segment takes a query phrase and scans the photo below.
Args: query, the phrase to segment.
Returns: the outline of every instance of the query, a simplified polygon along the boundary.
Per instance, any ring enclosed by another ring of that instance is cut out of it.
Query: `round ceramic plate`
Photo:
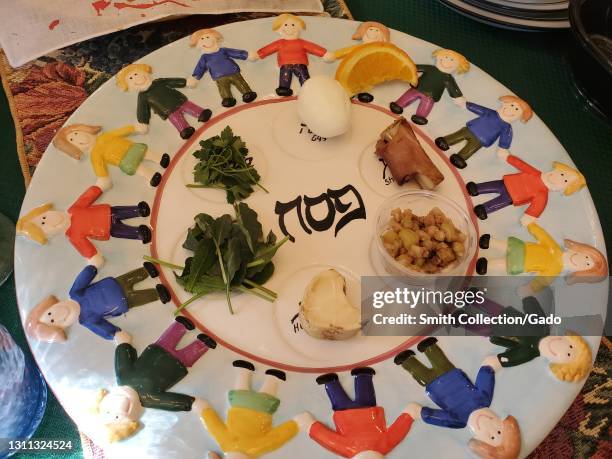
[[[505,28],[524,30],[543,30],[566,29],[570,27],[569,20],[547,20],[527,19],[512,17],[508,15],[498,14],[473,5],[461,0],[439,0],[444,4],[451,8],[465,15],[485,23]]]
[[[189,306],[188,314],[221,344],[205,355],[173,390],[208,400],[219,413],[225,413],[227,394],[233,383],[232,361],[240,357],[256,364],[255,388],[262,382],[264,370],[273,367],[287,370],[287,380],[278,391],[281,404],[274,423],[284,422],[307,409],[325,423],[331,423],[331,410],[323,388],[314,382],[321,372],[338,371],[347,388],[352,377],[346,370],[365,363],[374,367],[378,401],[391,423],[409,402],[431,405],[422,387],[391,361],[395,353],[416,343],[419,337],[358,337],[342,342],[317,341],[304,333],[294,321],[300,298],[309,279],[324,267],[335,267],[347,277],[349,297],[358,302],[360,275],[382,274],[373,249],[375,211],[385,197],[399,191],[374,155],[374,144],[381,130],[395,119],[385,107],[407,88],[403,83],[389,83],[373,89],[374,104],[354,104],[351,132],[328,141],[312,135],[298,121],[295,99],[279,99],[274,95],[278,74],[274,57],[254,63],[241,62],[242,73],[259,95],[257,102],[223,109],[215,86],[206,75],[197,89],[183,89],[194,102],[212,109],[215,116],[184,143],[170,124],[153,116],[149,135],[139,137],[157,150],[170,152],[174,157],[159,188],[154,190],[138,178],[111,171],[115,186],[99,200],[119,206],[145,200],[152,204],[153,244],[115,239],[97,244],[107,261],[99,276],[119,275],[141,264],[145,254],[182,264],[186,255],[180,244],[196,213],[205,212],[216,216],[233,212],[220,191],[188,189],[198,141],[216,135],[227,125],[245,141],[269,194],[258,190],[245,201],[257,212],[265,229],[281,234],[275,206],[304,196],[341,195],[344,213],[337,212],[328,231],[307,231],[299,222],[297,210],[287,213],[284,223],[296,242],[285,244],[275,257],[276,272],[266,286],[278,292],[278,300],[273,305],[246,295],[234,295],[235,316],[230,315],[223,297],[212,295]],[[80,428],[102,446],[109,457],[203,457],[206,450],[219,450],[194,413],[147,410],[141,420],[145,428],[127,441],[106,445],[89,407],[97,390],[114,386],[114,345],[77,325],[68,330],[69,340],[63,344],[46,344],[31,340],[31,348],[53,392]],[[513,414],[521,425],[523,443],[521,455],[528,454],[543,440],[572,402],[582,386],[554,380],[543,360],[498,372],[492,408],[501,415]],[[22,319],[48,293],[64,298],[85,262],[60,235],[43,248],[19,237],[15,246],[16,285]],[[474,156],[465,170],[456,171],[431,140],[463,125],[472,116],[443,97],[433,110],[428,125],[415,130],[422,144],[446,177],[438,190],[468,211],[473,204],[464,191],[464,182],[491,180],[508,171],[490,148]],[[77,163],[51,146],[44,156],[23,203],[24,212],[48,200],[64,210],[95,180],[87,159]],[[570,197],[553,196],[540,223],[558,240],[568,236],[605,250],[600,225],[587,189]],[[387,457],[468,457],[468,429],[444,429],[416,422],[407,438]],[[136,95],[121,92],[111,80],[92,95],[70,118],[69,123],[97,124],[109,129],[135,122]],[[572,163],[566,152],[537,115],[528,124],[516,126],[512,149],[538,168],[546,168],[554,159]],[[157,302],[131,311],[113,322],[132,334],[138,351],[154,341],[173,320],[174,305]],[[184,38],[141,59],[153,67],[155,77],[188,77],[200,55]],[[440,338],[440,344],[454,363],[473,379],[483,358],[498,350],[485,339],[478,337]],[[356,22],[308,17],[304,37],[333,50],[349,45]],[[269,18],[220,27],[226,46],[249,49],[259,47],[275,39]],[[475,66],[457,81],[468,99],[495,108],[499,96],[512,92]],[[472,219],[476,232],[529,237],[518,222],[519,210],[510,209],[483,222]],[[333,457],[302,433],[268,457],[305,459]],[[416,63],[430,63],[434,45],[393,30],[390,39],[409,53]],[[190,297],[176,283],[171,270],[162,270],[176,304]],[[312,57],[310,74],[334,74],[337,66]],[[354,209],[361,216],[335,232],[340,220]],[[324,206],[311,207],[311,217],[321,220],[331,211]],[[606,297],[603,287],[595,313],[603,313]],[[595,355],[600,340],[595,337],[587,339]],[[565,218],[569,207],[573,218]]]

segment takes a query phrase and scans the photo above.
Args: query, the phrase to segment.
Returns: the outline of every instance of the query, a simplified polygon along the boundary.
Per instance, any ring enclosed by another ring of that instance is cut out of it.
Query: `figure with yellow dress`
[[[80,160],[83,155],[89,154],[92,167],[97,178],[96,185],[104,191],[112,187],[112,183],[107,166],[117,166],[124,174],[142,176],[154,187],[158,186],[162,177],[161,172],[152,170],[143,160],[159,164],[163,169],[167,168],[170,162],[170,157],[167,153],[161,154],[156,152],[143,143],[132,142],[128,137],[138,132],[134,126],[130,125],[103,132],[100,126],[81,124],[72,124],[59,129],[53,140],[53,145],[58,149],[76,160]]]
[[[228,396],[230,407],[227,413],[227,419],[225,423],[206,400],[196,399],[193,408],[200,417],[205,427],[224,453],[226,459],[252,459],[276,450],[280,448],[297,434],[298,430],[297,424],[294,420],[288,421],[278,426],[273,427],[273,416],[280,404],[280,400],[276,396],[278,384],[286,379],[285,373],[279,370],[273,369],[266,370],[266,377],[262,386],[259,391],[251,390],[251,376],[255,368],[252,363],[242,360],[232,362],[238,377],[234,389],[229,391]]]
[[[480,237],[479,245],[482,250],[492,249],[505,254],[505,257],[493,258],[479,257],[476,266],[476,270],[481,276],[492,270],[499,274],[504,273],[515,275],[526,273],[534,273],[537,277],[521,290],[522,296],[527,296],[538,292],[552,283],[557,276],[567,271],[566,283],[571,284],[578,283],[593,283],[602,280],[608,273],[606,257],[595,247],[568,239],[564,240],[565,250],[541,227],[536,223],[531,223],[526,227],[530,234],[535,238],[536,242],[527,242],[515,237],[510,237],[506,240],[494,239],[488,234],[484,234]]]
[[[359,25],[351,39],[361,41],[361,43],[337,50],[333,54],[333,60],[341,60],[335,76],[351,96],[357,96],[358,100],[365,103],[373,102],[374,96],[368,92],[376,85],[389,81],[398,80],[405,81],[416,87],[418,80],[417,67],[408,54],[390,42],[390,32],[388,28],[379,22],[367,21]]]

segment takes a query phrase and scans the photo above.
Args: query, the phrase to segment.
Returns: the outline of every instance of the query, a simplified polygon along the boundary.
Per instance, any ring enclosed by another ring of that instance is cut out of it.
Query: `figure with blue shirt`
[[[512,123],[519,119],[524,123],[528,122],[534,114],[528,103],[514,95],[500,96],[501,106],[497,111],[471,102],[465,104],[466,109],[479,116],[467,122],[466,126],[453,133],[435,139],[435,143],[441,150],[446,151],[453,145],[466,141],[460,152],[450,155],[450,162],[456,167],[463,170],[467,165],[467,160],[482,147],[489,147],[497,142],[500,154],[507,156],[513,137]]]
[[[93,282],[98,273],[97,267],[90,265],[86,266],[76,278],[69,292],[70,300],[59,301],[55,296],[48,296],[29,313],[26,325],[26,330],[30,336],[38,340],[48,342],[64,342],[67,338],[65,329],[78,322],[100,337],[111,341],[121,329],[107,319],[125,314],[132,308],[159,300],[166,304],[171,299],[169,291],[163,284],[157,284],[155,288],[135,289],[134,285],[149,277],[156,278],[159,274],[157,269],[151,262],[145,262],[142,267],[117,277],[109,277]]]
[[[187,81],[187,87],[194,88],[208,70],[212,78],[216,83],[222,100],[221,104],[225,107],[231,107],[236,104],[236,100],[233,96],[231,86],[236,87],[242,95],[242,99],[246,104],[255,100],[257,95],[250,87],[241,74],[240,68],[234,59],[246,60],[247,58],[254,59],[246,50],[220,47],[220,43],[224,37],[215,29],[202,29],[193,33],[190,38],[190,46],[200,49],[202,54],[191,76]]]
[[[518,457],[521,445],[519,428],[516,419],[509,415],[503,420],[489,408],[493,398],[495,379],[495,371],[501,367],[497,358],[488,358],[483,362],[474,383],[462,370],[455,368],[438,345],[436,338],[430,337],[420,342],[417,347],[418,351],[426,355],[431,367],[426,366],[417,359],[414,352],[410,350],[403,351],[395,357],[395,363],[408,371],[419,384],[424,387],[428,396],[439,408],[422,407],[414,402],[407,410],[415,420],[422,419],[425,423],[437,426],[451,428],[460,428],[469,427],[473,435],[469,445],[473,452],[484,458],[513,459]]]

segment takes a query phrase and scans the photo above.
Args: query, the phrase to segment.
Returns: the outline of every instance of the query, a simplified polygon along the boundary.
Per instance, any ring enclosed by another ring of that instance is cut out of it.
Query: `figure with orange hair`
[[[225,107],[231,107],[236,104],[236,100],[233,96],[231,89],[232,86],[236,87],[242,95],[243,102],[249,103],[255,100],[257,95],[250,87],[242,75],[239,67],[234,59],[245,60],[249,57],[249,53],[245,50],[222,47],[219,45],[223,39],[221,33],[214,29],[200,29],[192,34],[190,38],[190,47],[198,47],[202,54],[190,78],[187,79],[187,87],[195,87],[208,70],[212,79],[216,84],[222,99],[221,104]]]
[[[475,269],[482,276],[491,270],[498,274],[505,273],[512,275],[528,273],[538,276],[518,292],[523,296],[531,295],[540,291],[551,284],[563,271],[567,272],[566,282],[570,285],[576,283],[593,283],[601,281],[608,274],[607,261],[604,255],[594,247],[568,239],[564,240],[565,250],[542,228],[536,223],[531,223],[526,227],[530,234],[535,238],[537,242],[525,242],[515,237],[510,237],[506,240],[493,239],[489,234],[484,234],[480,237],[479,245],[482,250],[492,249],[506,254],[504,258],[490,258],[482,257],[478,259]]]
[[[298,78],[300,85],[310,78],[308,67],[308,54],[312,54],[328,61],[333,60],[331,55],[325,48],[306,40],[300,38],[302,31],[306,29],[306,24],[301,18],[291,14],[285,13],[276,17],[272,25],[272,30],[278,33],[281,38],[261,48],[255,53],[250,54],[250,60],[263,59],[276,53],[279,70],[279,85],[275,92],[281,97],[292,95],[291,83],[294,75]]]
[[[181,92],[176,89],[186,87],[187,80],[183,78],[161,78],[153,79],[151,65],[137,63],[139,64],[130,64],[121,69],[116,76],[116,84],[122,91],[132,91],[138,93],[137,110],[137,118],[136,133],[147,133],[152,111],[164,120],[168,119],[178,131],[182,139],[189,139],[196,130],[186,122],[184,115],[186,114],[196,118],[200,122],[205,122],[209,120],[212,114],[211,109],[205,109],[191,101]]]
[[[466,102],[466,108],[479,116],[467,122],[466,126],[453,133],[435,139],[435,143],[441,150],[446,151],[453,145],[464,142],[465,144],[459,152],[451,155],[450,160],[455,167],[462,169],[467,166],[467,160],[475,153],[483,147],[489,147],[497,142],[501,154],[505,152],[510,148],[513,138],[513,132],[511,124],[520,119],[523,123],[527,123],[533,115],[533,111],[527,102],[513,95],[500,96],[501,105],[499,109],[495,110],[470,102]]]
[[[456,429],[468,427],[474,436],[469,443],[469,448],[482,459],[517,459],[521,446],[520,429],[514,416],[508,416],[504,419],[489,408],[493,400],[496,372],[501,366],[495,357],[491,356],[484,360],[473,383],[466,373],[452,364],[438,345],[436,338],[429,337],[419,343],[416,348],[427,357],[431,366],[423,365],[412,350],[403,351],[394,358],[395,363],[411,374],[415,381],[425,388],[426,393],[439,408],[423,407],[415,403],[409,404],[409,409],[415,420],[420,419],[431,425]]]
[[[427,117],[431,112],[435,103],[440,100],[445,90],[457,105],[464,105],[466,101],[453,75],[467,73],[470,68],[470,63],[464,56],[455,51],[447,49],[438,49],[431,54],[436,60],[435,65],[417,65],[419,76],[418,85],[409,89],[394,102],[390,102],[390,110],[397,114],[402,114],[404,108],[419,99],[419,104],[415,113],[411,118],[415,124],[424,125],[428,123]]]
[[[78,322],[100,337],[111,341],[121,329],[110,322],[108,318],[123,315],[133,308],[159,300],[166,304],[170,299],[170,294],[164,285],[160,283],[154,288],[135,290],[134,285],[148,278],[157,278],[159,274],[155,266],[149,262],[145,262],[142,267],[117,277],[109,277],[93,282],[98,272],[96,267],[89,265],[84,268],[74,281],[69,293],[70,299],[62,301],[53,296],[47,297],[30,312],[26,324],[26,332],[32,337],[43,342],[64,342],[67,338],[65,329]]]
[[[478,196],[482,194],[498,194],[495,198],[474,207],[475,214],[482,220],[487,219],[489,214],[511,205],[518,206],[529,204],[520,220],[524,227],[536,221],[540,217],[547,205],[549,192],[559,192],[567,196],[574,194],[586,185],[585,177],[577,170],[561,162],[553,162],[553,169],[546,172],[542,172],[519,158],[504,151],[499,155],[519,172],[505,175],[502,179],[480,183],[468,182],[465,187],[471,196]]]

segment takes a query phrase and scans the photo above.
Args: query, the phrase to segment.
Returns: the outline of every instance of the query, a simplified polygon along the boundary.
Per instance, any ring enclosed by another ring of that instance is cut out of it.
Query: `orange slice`
[[[359,45],[340,62],[335,77],[351,95],[362,92],[366,92],[375,86],[386,81],[399,80],[405,81],[416,87],[418,78],[416,65],[405,51],[390,43],[377,42]]]

